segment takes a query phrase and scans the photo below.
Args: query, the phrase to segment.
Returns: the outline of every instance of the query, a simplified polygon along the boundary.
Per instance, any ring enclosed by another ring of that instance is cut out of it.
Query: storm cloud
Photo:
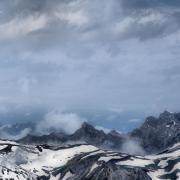
[[[167,109],[174,111],[179,110],[180,100],[179,90],[180,86],[180,73],[178,73],[180,65],[179,54],[180,38],[180,1],[158,0],[103,0],[101,1],[95,0],[3,0],[0,3],[0,102],[2,113],[6,113],[13,105],[17,108],[27,106],[35,107],[62,108],[70,111],[73,109],[80,111],[85,109],[89,111],[119,109],[120,111],[157,112]]]

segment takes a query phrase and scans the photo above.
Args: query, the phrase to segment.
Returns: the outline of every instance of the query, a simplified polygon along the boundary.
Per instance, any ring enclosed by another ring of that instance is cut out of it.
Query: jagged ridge
[[[49,180],[98,180],[105,180],[109,179],[114,180],[152,180],[150,179],[156,180],[165,179],[178,180],[180,177],[180,143],[156,155],[146,156],[134,156],[122,153],[102,150],[94,146],[81,144],[77,145],[61,146],[37,145],[36,146],[19,144],[15,142],[5,141],[0,141],[0,163],[1,161],[0,170],[0,178],[14,178],[14,180]]]
[[[141,146],[145,149],[147,153],[155,153],[159,152],[180,141],[180,113],[172,113],[165,111],[157,118],[152,116],[147,118],[141,127],[135,130],[128,134],[121,134],[113,131],[107,134],[100,130],[95,129],[93,126],[87,123],[84,123],[81,128],[77,130],[74,134],[68,135],[61,133],[52,133],[49,135],[37,136],[29,135],[18,141],[19,142],[29,144],[39,144],[46,143],[55,144],[74,143],[83,142],[89,144],[94,145],[98,147],[116,150],[121,149],[123,143],[130,139],[140,142]]]

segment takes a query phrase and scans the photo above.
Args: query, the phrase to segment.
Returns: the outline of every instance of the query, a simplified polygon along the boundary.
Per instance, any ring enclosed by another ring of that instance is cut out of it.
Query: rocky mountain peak
[[[131,133],[131,137],[138,137],[138,139],[140,139],[142,146],[143,147],[144,147],[146,151],[151,152],[156,152],[160,150],[162,150],[180,141],[180,124],[179,117],[180,117],[178,113],[172,113],[168,111],[163,111],[158,118],[151,116],[147,118],[146,119],[143,125],[139,128],[135,130]]]
[[[86,122],[84,122],[81,127],[81,129],[88,130],[95,130],[95,128],[93,126]]]
[[[155,126],[156,126],[157,122],[158,124],[158,119],[152,116],[148,116],[150,117],[147,117],[145,121],[142,126],[142,127]]]
[[[159,119],[167,120],[171,120],[174,119],[174,113],[170,112],[166,110],[164,112],[160,114]]]
[[[91,125],[86,122],[84,122],[81,127],[81,128],[76,131],[72,136],[72,138],[76,140],[84,139],[88,140],[87,139],[97,140],[98,138],[100,139],[105,137],[103,136],[107,135],[102,131],[100,129],[100,131],[96,129]]]
[[[161,115],[160,113],[159,119],[159,123],[162,125],[167,126],[171,126],[171,128],[177,126],[179,126],[180,128],[180,114],[178,113],[174,113],[166,111],[164,111]]]
[[[171,124],[177,120],[176,115],[176,113],[168,112],[170,111],[165,110],[164,112],[160,114],[158,118],[154,117],[155,116],[150,116],[145,119],[145,121],[142,126],[144,128],[146,128],[150,126],[151,127],[155,127],[165,125]]]

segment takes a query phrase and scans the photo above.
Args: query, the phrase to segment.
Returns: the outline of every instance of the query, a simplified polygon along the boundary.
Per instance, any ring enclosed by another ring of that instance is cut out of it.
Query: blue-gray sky
[[[107,119],[114,113],[130,118],[129,121],[133,124],[137,118],[141,118],[147,114],[155,114],[167,109],[171,111],[180,111],[180,50],[180,0],[135,0],[0,0],[0,114],[6,114],[24,109],[28,109],[28,113],[33,113],[34,109],[62,109],[63,111],[74,112],[81,114],[85,112],[96,115],[101,111],[105,120],[100,119],[101,125],[109,122]],[[117,118],[113,122],[115,128],[120,121],[128,118]]]

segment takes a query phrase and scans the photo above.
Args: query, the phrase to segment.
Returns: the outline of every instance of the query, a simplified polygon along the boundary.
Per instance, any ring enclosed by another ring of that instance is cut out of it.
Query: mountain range
[[[103,150],[91,145],[85,144],[68,145],[64,146],[36,145],[25,145],[10,141],[4,141],[0,140],[0,179],[11,180],[163,180],[178,180],[180,177],[180,142],[158,154],[154,155],[138,156],[112,151]]]
[[[0,180],[74,180],[163,180],[176,180],[180,179],[180,113],[173,113],[165,111],[158,117],[147,117],[142,125],[138,128],[127,134],[122,134],[113,130],[108,133],[97,129],[86,122],[82,124],[81,128],[72,134],[68,135],[62,132],[53,132],[47,135],[35,135],[30,127],[30,134],[15,141],[9,140],[0,140]],[[9,133],[15,126],[17,130],[28,126],[15,124],[17,125],[5,126],[2,128],[7,128]],[[15,133],[16,129],[12,132]]]
[[[126,142],[134,142],[134,144],[141,146],[147,154],[153,153],[157,153],[180,141],[180,113],[172,113],[167,111],[163,111],[158,118],[151,116],[147,117],[141,127],[132,131],[132,132],[125,134],[120,134],[119,132],[112,130],[111,132],[107,133],[101,130],[96,129],[91,125],[86,122],[74,133],[70,135],[60,132],[53,132],[48,135],[44,135],[40,136],[30,134],[26,136],[18,141],[19,143],[30,144],[56,144],[79,143],[85,143],[93,145],[100,148],[104,148],[110,150],[122,150],[123,146]]]

